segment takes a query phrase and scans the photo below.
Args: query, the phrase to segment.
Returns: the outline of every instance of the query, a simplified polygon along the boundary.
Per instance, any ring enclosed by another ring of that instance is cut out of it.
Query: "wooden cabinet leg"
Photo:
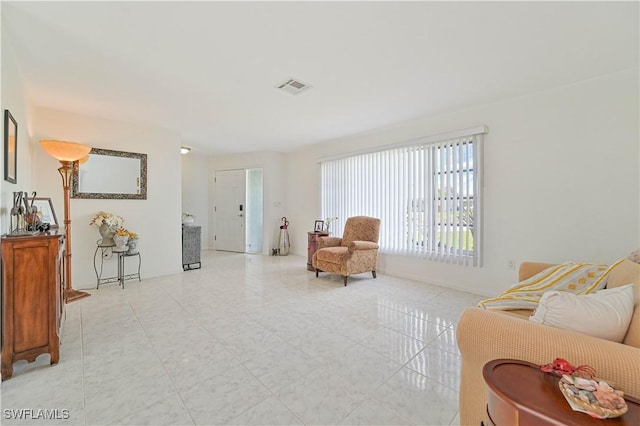
[[[1,376],[2,381],[6,380],[12,377],[13,370],[12,365],[13,364],[8,364],[8,365],[3,362],[1,368]]]
[[[59,348],[55,348],[51,351],[50,358],[50,364],[53,365],[58,363],[59,361]]]

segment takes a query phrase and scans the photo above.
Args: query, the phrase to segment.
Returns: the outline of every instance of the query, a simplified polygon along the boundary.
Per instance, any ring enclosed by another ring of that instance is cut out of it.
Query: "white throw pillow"
[[[629,326],[634,309],[634,302],[633,285],[629,284],[621,287],[602,290],[591,294],[579,295],[564,291],[551,291],[543,294],[536,310],[529,319],[532,322],[575,331],[611,341],[622,342]]]

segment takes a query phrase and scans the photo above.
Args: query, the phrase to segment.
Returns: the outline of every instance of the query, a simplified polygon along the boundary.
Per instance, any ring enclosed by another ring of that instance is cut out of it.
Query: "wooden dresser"
[[[319,232],[308,232],[308,254],[307,271],[315,271],[312,265],[312,260],[313,254],[317,251],[319,244],[319,238],[329,236],[329,233]]]
[[[13,373],[13,363],[18,360],[26,360],[31,363],[41,354],[50,353],[50,364],[56,364],[59,360],[59,335],[64,307],[64,255],[64,232],[60,231],[31,236],[2,238],[2,268],[3,272],[2,289],[2,342],[1,367],[2,381],[10,378]]]

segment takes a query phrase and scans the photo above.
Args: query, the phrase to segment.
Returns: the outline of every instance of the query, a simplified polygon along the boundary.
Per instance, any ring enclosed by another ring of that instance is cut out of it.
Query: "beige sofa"
[[[488,424],[486,412],[487,390],[482,374],[482,367],[490,360],[502,358],[518,359],[541,365],[549,362],[558,357],[564,358],[575,365],[587,364],[595,368],[597,376],[605,379],[615,387],[636,398],[640,397],[640,265],[627,259],[612,270],[606,288],[613,288],[634,282],[635,308],[631,323],[623,343],[615,343],[575,332],[533,323],[527,320],[532,311],[491,311],[478,308],[469,308],[463,313],[457,328],[457,339],[462,358],[460,392],[459,396],[461,425],[473,425]],[[520,282],[553,265],[551,264],[526,262],[520,266]]]

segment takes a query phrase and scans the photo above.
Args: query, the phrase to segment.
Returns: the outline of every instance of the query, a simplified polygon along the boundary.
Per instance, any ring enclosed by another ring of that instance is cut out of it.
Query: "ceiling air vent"
[[[275,86],[279,89],[289,94],[296,95],[307,89],[312,87],[304,83],[297,79],[290,78]]]

